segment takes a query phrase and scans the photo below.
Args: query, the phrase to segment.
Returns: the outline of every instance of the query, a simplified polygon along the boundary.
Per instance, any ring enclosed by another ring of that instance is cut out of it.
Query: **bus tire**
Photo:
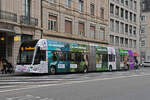
[[[109,71],[112,72],[112,65],[109,65]]]
[[[87,73],[88,71],[88,69],[86,65],[83,70],[83,73]]]
[[[56,67],[55,66],[51,66],[50,69],[50,73],[51,75],[55,75],[56,73]]]

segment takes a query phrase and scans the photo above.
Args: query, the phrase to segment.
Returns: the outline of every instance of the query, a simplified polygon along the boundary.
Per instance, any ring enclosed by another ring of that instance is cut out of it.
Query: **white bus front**
[[[16,68],[15,71],[18,72],[34,73],[48,73],[48,63],[46,61],[46,50],[41,50],[41,48],[37,45],[39,41],[35,40],[37,41],[30,41],[22,43],[20,48],[18,57],[17,62]]]

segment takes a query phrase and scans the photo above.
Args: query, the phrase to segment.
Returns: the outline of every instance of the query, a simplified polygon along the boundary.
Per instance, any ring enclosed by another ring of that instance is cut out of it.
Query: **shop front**
[[[14,40],[15,33],[11,32],[4,31],[0,31],[0,60],[5,59],[9,62],[13,64],[13,54]],[[2,69],[2,66],[0,66],[0,69]]]

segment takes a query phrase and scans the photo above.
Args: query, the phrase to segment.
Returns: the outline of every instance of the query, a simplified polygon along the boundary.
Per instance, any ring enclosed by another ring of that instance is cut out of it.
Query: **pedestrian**
[[[2,74],[7,74],[7,60],[3,58],[2,61],[3,69],[2,70]]]
[[[136,57],[135,56],[135,60],[134,65],[135,69],[138,69],[138,61]]]
[[[14,68],[11,63],[8,62],[7,67],[7,72],[11,74],[12,73],[14,73]]]

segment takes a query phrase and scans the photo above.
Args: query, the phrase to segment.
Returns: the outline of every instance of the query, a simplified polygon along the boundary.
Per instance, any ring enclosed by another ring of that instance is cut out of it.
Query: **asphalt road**
[[[34,76],[35,77],[29,76],[22,76],[4,77],[0,79],[0,100],[150,100],[150,68],[144,68],[144,69],[128,71],[118,72],[108,72],[100,73],[78,74],[56,75],[52,75]]]

